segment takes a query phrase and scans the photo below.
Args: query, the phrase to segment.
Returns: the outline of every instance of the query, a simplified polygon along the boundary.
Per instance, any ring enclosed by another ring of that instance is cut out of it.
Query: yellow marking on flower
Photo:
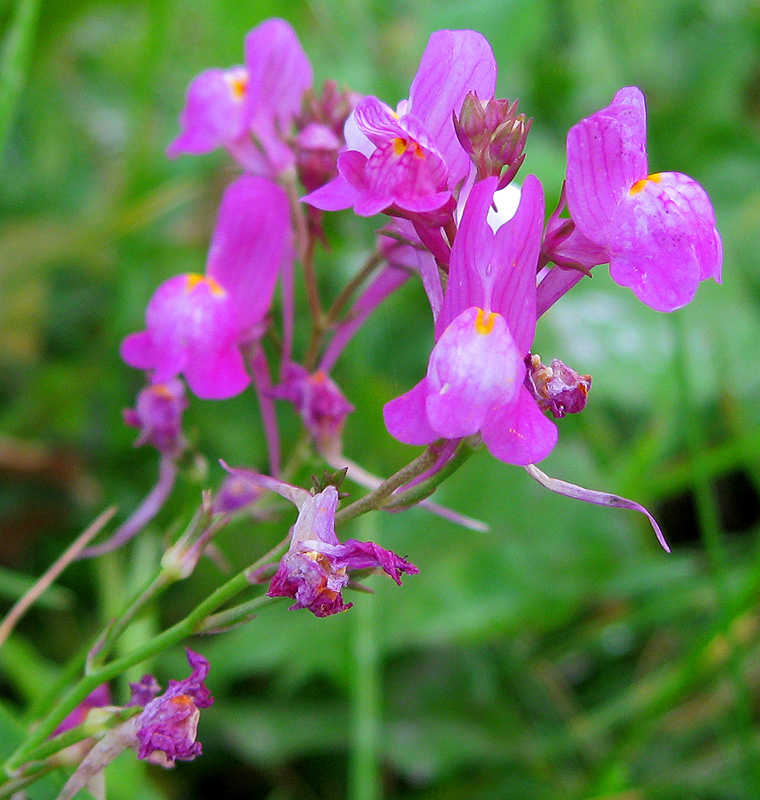
[[[170,698],[169,702],[176,705],[185,706],[189,706],[194,704],[192,699],[190,696],[183,694]]]
[[[313,373],[310,377],[311,382],[316,385],[320,385],[325,381],[327,377],[326,373],[322,370],[318,370]]]
[[[487,335],[492,332],[497,314],[494,312],[484,312],[482,309],[478,308],[474,325],[476,332],[482,335]]]
[[[212,278],[195,273],[190,273],[186,275],[186,283],[185,290],[189,293],[195,289],[200,284],[206,284],[214,297],[224,297],[226,293],[222,286]]]
[[[166,384],[155,384],[150,387],[150,391],[158,397],[162,399],[169,400],[174,399],[174,395]]]
[[[228,84],[233,100],[240,102],[245,98],[248,86],[248,75],[245,69],[237,69],[227,72],[224,76]]]
[[[662,173],[655,173],[650,175],[646,178],[638,181],[629,189],[629,195],[633,196],[641,192],[648,182],[652,182],[656,184],[660,182],[662,178]]]
[[[394,152],[397,156],[401,156],[406,150],[407,144],[403,138],[397,137],[392,140]]]

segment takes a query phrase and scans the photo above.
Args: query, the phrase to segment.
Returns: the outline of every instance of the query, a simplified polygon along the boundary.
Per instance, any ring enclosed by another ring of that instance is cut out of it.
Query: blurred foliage
[[[479,455],[438,492],[440,502],[489,522],[489,534],[472,533],[418,510],[377,520],[380,543],[410,558],[422,570],[400,589],[378,579],[376,595],[353,598],[375,610],[322,620],[275,604],[245,627],[191,644],[209,658],[216,704],[201,716],[204,757],[167,773],[123,755],[108,772],[112,798],[245,797],[284,800],[346,797],[347,763],[357,738],[356,692],[376,684],[382,698],[373,711],[381,730],[384,797],[425,799],[754,800],[760,796],[760,609],[760,424],[760,276],[755,263],[760,241],[760,6],[749,0],[453,0],[445,5],[428,0],[259,0],[255,5],[226,0],[71,0],[41,5],[25,74],[0,171],[0,471],[0,561],[22,575],[38,575],[107,502],[128,514],[155,480],[156,454],[131,448],[134,433],[120,422],[142,379],[118,360],[120,338],[141,326],[146,302],[159,282],[180,271],[202,270],[218,199],[234,171],[222,153],[170,162],[164,157],[189,79],[205,68],[240,63],[245,32],[271,14],[286,17],[298,31],[317,74],[394,103],[405,95],[430,31],[447,27],[473,27],[488,36],[500,66],[499,91],[535,118],[525,167],[543,180],[550,201],[559,195],[568,126],[606,104],[620,86],[637,84],[649,99],[651,168],[682,171],[698,179],[713,197],[726,251],[724,285],[703,284],[689,309],[658,316],[600,273],[571,293],[540,324],[537,351],[595,376],[589,407],[580,417],[561,421],[561,443],[543,467],[554,476],[633,497],[658,511],[676,552],[665,556],[642,518],[550,496],[521,471]],[[264,468],[264,450],[255,400],[251,392],[225,403],[192,402],[187,424],[208,466],[190,471],[160,518],[127,553],[72,567],[63,577],[56,610],[34,609],[0,655],[0,752],[14,745],[21,706],[38,702],[59,677],[63,660],[83,646],[156,564],[163,535],[185,522],[202,486],[220,479],[217,459]],[[414,452],[384,433],[381,406],[421,377],[432,337],[422,291],[411,284],[378,311],[348,349],[333,375],[357,408],[346,431],[346,452],[377,474],[389,474]],[[320,255],[326,297],[359,265],[376,226],[342,214],[329,225],[330,252]],[[182,615],[222,579],[217,566],[207,562],[128,630],[129,646]],[[235,523],[219,536],[219,549],[234,566],[244,566],[281,538],[290,516],[262,523]],[[359,670],[357,636],[376,642],[376,670]],[[186,674],[179,650],[152,666],[163,678]],[[17,3],[0,3],[7,42]],[[0,592],[0,613],[15,595],[10,579]],[[31,796],[53,797],[52,775]]]

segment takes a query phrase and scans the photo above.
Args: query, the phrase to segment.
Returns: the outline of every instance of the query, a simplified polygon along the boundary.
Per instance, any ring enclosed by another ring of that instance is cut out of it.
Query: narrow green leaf
[[[0,159],[14,119],[17,102],[26,80],[36,29],[40,2],[36,0],[17,0],[13,17],[6,37],[0,62]]]

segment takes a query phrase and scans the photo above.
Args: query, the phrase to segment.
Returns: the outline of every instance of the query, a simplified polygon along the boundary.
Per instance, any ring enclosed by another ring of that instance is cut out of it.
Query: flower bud
[[[348,90],[339,91],[335,82],[326,80],[320,97],[311,89],[304,94],[302,113],[295,121],[297,132],[293,143],[296,156],[296,164],[301,182],[308,192],[315,191],[337,175],[337,159],[338,153],[345,143],[343,129],[347,118],[359,99],[359,95]]]
[[[528,354],[525,360],[527,370],[525,384],[543,411],[549,410],[555,418],[562,418],[568,413],[579,413],[585,406],[592,379],[590,375],[580,375],[557,358],[551,361],[551,366],[543,365],[538,354]]]
[[[521,114],[517,114],[518,101],[510,102],[505,99],[492,99],[482,103],[474,92],[470,92],[465,98],[460,114],[453,119],[456,134],[462,146],[470,156],[478,171],[476,181],[493,176],[500,177],[498,188],[503,188],[514,178],[525,157],[523,152],[532,121]]]

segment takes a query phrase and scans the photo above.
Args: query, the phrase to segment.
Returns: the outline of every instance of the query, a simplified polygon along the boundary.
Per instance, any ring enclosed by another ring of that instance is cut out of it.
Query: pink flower
[[[459,31],[439,31],[432,34],[411,87],[409,100],[401,102],[395,111],[372,96],[359,102],[346,127],[346,148],[338,158],[339,177],[304,198],[305,202],[324,210],[336,210],[351,207],[361,216],[370,216],[389,209],[399,215],[434,220],[443,213],[443,220],[453,209],[453,192],[470,173],[471,161],[456,137],[451,114],[458,113],[469,91],[487,99],[493,96],[496,74],[496,65],[490,47],[484,37],[473,31]]]
[[[182,372],[191,390],[201,398],[219,399],[237,395],[250,381],[239,346],[256,342],[262,335],[281,265],[291,254],[291,233],[288,200],[283,188],[263,178],[243,174],[228,188],[223,198],[208,258],[206,275],[188,274],[172,277],[159,287],[148,305],[146,313],[147,330],[128,336],[121,345],[121,356],[130,366],[151,371],[153,383],[164,383]]]
[[[245,169],[258,174],[273,177],[294,165],[294,155],[283,139],[300,109],[303,95],[312,84],[312,69],[289,23],[273,17],[250,31],[245,40],[245,66],[237,66],[227,70],[213,69],[205,71],[195,78],[188,89],[186,103],[180,117],[181,133],[168,147],[168,155],[173,158],[183,153],[202,154],[221,146],[226,147]]]
[[[393,436],[409,444],[428,444],[440,438],[453,439],[479,433],[492,455],[508,463],[524,465],[543,459],[553,448],[557,437],[556,426],[542,414],[535,400],[523,384],[526,372],[524,361],[532,343],[536,322],[536,271],[543,225],[543,191],[536,177],[528,176],[523,186],[520,204],[513,218],[494,232],[486,221],[498,180],[492,177],[476,184],[469,196],[451,254],[450,274],[441,312],[436,322],[436,343],[431,354],[426,377],[410,391],[384,406],[385,423]]]
[[[613,281],[630,288],[642,302],[659,311],[672,311],[690,302],[700,281],[711,277],[720,283],[722,256],[721,239],[716,229],[713,209],[705,192],[697,182],[681,173],[665,172],[649,174],[646,149],[646,115],[644,97],[638,88],[630,87],[619,90],[610,105],[575,125],[568,134],[567,201],[572,220],[589,241],[606,249]]]

